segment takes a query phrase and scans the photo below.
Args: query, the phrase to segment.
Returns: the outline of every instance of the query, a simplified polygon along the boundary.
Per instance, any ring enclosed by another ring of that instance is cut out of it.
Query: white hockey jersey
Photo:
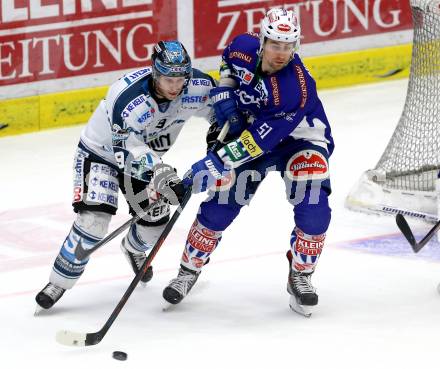
[[[204,117],[211,125],[215,120],[215,116],[209,96],[210,89],[215,86],[214,80],[208,75],[193,68],[193,77],[180,95],[174,100],[158,104],[150,93],[151,79],[151,68],[143,68],[127,74],[110,86],[106,98],[102,100],[81,133],[80,145],[82,149],[97,155],[104,161],[117,167],[126,174],[142,180],[148,180],[147,172],[156,164],[161,162],[161,156],[173,145],[185,122],[192,116]]]

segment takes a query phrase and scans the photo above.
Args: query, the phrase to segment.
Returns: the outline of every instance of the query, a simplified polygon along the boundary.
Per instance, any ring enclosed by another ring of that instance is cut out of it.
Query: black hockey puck
[[[117,360],[123,361],[127,360],[127,354],[125,352],[119,351],[115,351],[112,353],[112,357]]]

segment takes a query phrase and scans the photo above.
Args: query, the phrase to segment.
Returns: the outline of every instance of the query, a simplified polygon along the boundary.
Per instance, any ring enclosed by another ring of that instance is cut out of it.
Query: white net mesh
[[[440,1],[417,1],[418,8],[413,6],[414,35],[413,44],[412,61],[406,101],[402,115],[394,133],[375,169],[385,172],[386,180],[383,186],[403,190],[434,191],[438,170],[440,166],[440,141],[439,137],[440,115],[440,13]],[[437,3],[438,13],[431,11],[427,5]]]
[[[377,213],[400,213],[430,220],[437,219],[437,197],[436,186],[440,165],[440,0],[411,0],[414,25],[412,60],[406,100],[401,118],[382,156],[374,169],[366,171],[346,199],[346,206],[351,209]]]

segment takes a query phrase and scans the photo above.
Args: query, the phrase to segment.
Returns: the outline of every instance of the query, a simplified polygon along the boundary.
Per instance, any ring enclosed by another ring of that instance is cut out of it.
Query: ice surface
[[[107,368],[134,367],[151,369],[176,368],[435,368],[437,364],[440,329],[440,297],[436,290],[440,275],[440,250],[435,242],[415,256],[399,232],[393,218],[353,213],[343,208],[344,197],[363,171],[375,166],[398,121],[404,104],[407,80],[351,88],[323,91],[321,96],[333,127],[336,149],[331,159],[333,217],[324,251],[313,279],[321,300],[312,317],[307,319],[292,312],[288,305],[289,297],[286,291],[287,263],[285,256],[293,223],[292,211],[285,199],[283,182],[277,174],[269,175],[250,204],[224,234],[223,240],[188,298],[175,308],[163,312],[162,289],[176,273],[185,238],[203,194],[193,197],[154,262],[155,276],[145,289],[137,288],[102,343],[92,347],[64,347],[55,341],[55,332],[66,329],[86,333],[100,329],[133,278],[130,268],[118,247],[119,237],[94,255],[78,285],[66,294],[52,310],[34,318],[34,296],[47,282],[52,263],[74,219],[70,206],[72,161],[81,126],[0,139],[1,188],[0,195],[0,340],[2,368],[87,368],[100,366]],[[194,118],[184,129],[176,145],[167,155],[166,160],[177,167],[181,176],[192,162],[203,155],[206,124]],[[128,218],[126,204],[120,200],[121,206],[110,227],[114,229]],[[127,352],[128,360],[122,363],[111,358],[114,350]],[[431,226],[412,222],[421,237]]]

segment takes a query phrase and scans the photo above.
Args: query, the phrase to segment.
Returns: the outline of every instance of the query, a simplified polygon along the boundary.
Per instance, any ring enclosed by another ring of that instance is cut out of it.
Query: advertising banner
[[[8,0],[1,0],[0,15],[0,87],[32,82],[79,76],[144,66],[150,58],[153,46],[159,39],[177,39],[176,12],[176,0]]]
[[[246,32],[259,32],[259,24],[266,11],[272,7],[281,7],[294,10],[298,16],[302,30],[302,45],[341,40],[347,40],[345,44],[349,43],[349,38],[364,36],[382,35],[412,29],[411,11],[409,1],[393,0],[309,0],[305,1],[285,0],[194,0],[194,52],[196,58],[203,58],[218,55],[232,39],[236,35]]]

